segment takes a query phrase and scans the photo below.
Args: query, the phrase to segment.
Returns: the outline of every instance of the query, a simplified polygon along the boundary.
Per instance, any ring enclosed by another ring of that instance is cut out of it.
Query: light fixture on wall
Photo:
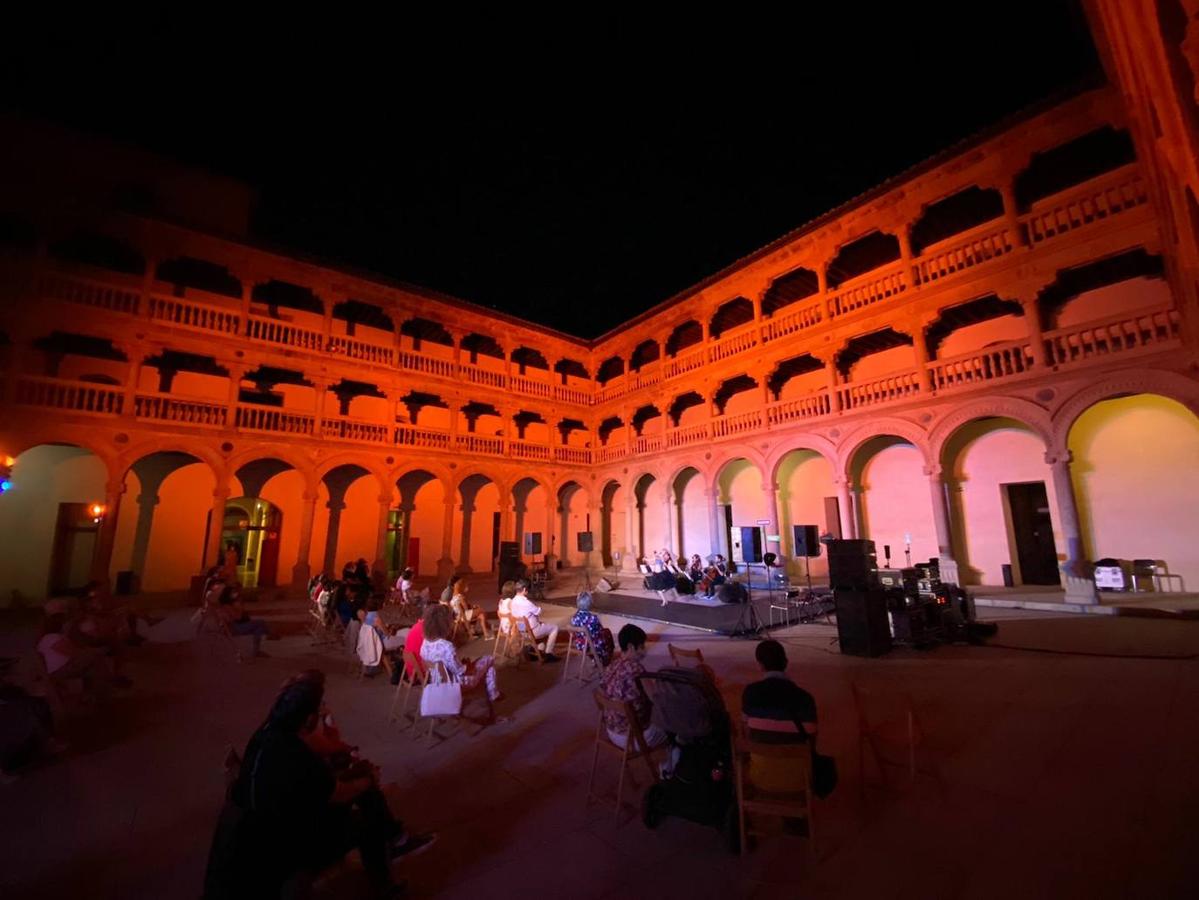
[[[12,478],[12,468],[15,463],[14,457],[5,455],[0,460],[0,496],[11,489],[13,485]]]
[[[99,525],[104,519],[106,512],[106,506],[101,503],[92,503],[88,508],[93,524]]]

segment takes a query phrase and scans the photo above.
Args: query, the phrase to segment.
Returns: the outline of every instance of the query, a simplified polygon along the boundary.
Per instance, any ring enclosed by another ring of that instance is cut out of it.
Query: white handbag
[[[460,683],[452,681],[437,683],[429,683],[423,688],[420,701],[420,714],[425,717],[432,716],[455,716],[460,714],[462,707],[462,692]]]

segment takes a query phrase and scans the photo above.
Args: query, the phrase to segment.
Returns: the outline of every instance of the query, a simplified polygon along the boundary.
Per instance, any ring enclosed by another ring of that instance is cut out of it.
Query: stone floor
[[[1195,823],[1199,818],[1199,623],[988,610],[1001,629],[992,646],[899,651],[874,661],[840,656],[827,626],[798,626],[778,632],[791,657],[791,673],[819,701],[822,749],[838,758],[842,782],[833,797],[817,806],[818,859],[811,859],[804,839],[781,835],[763,840],[744,860],[727,853],[716,830],[673,819],[651,832],[630,815],[617,822],[610,808],[583,805],[596,718],[586,687],[560,683],[561,664],[502,669],[503,712],[512,718],[477,735],[461,731],[431,745],[385,720],[392,690],[384,681],[351,678],[344,658],[297,635],[267,645],[273,657],[238,666],[226,646],[211,638],[192,639],[187,609],[174,609],[131,662],[134,689],[98,712],[73,715],[63,723],[71,751],[0,791],[4,811],[0,858],[0,893],[5,897],[196,898],[222,786],[220,765],[226,744],[244,745],[283,678],[296,669],[320,665],[330,674],[329,700],[347,737],[383,767],[395,807],[416,827],[437,829],[441,839],[427,853],[396,867],[416,897],[861,897],[865,898],[1192,897],[1199,873]],[[863,791],[851,683],[881,692],[889,713],[909,694],[925,731],[920,777],[911,785],[893,770],[885,787],[871,768]],[[754,674],[753,643],[642,623],[651,633],[650,668],[666,664],[668,641],[702,649],[733,697]],[[361,873],[354,858],[321,885],[321,896],[363,897]],[[0,655],[23,653],[32,643],[31,625],[0,620]],[[297,605],[270,603],[259,610],[276,622],[297,621]],[[547,607],[550,617],[565,618],[567,610]]]

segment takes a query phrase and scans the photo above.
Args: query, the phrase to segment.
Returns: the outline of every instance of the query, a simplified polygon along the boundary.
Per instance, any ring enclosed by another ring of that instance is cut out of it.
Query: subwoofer
[[[836,589],[835,594],[836,617],[840,650],[843,654],[867,657],[878,657],[891,650],[891,636],[887,612],[886,593],[879,589],[858,590]]]

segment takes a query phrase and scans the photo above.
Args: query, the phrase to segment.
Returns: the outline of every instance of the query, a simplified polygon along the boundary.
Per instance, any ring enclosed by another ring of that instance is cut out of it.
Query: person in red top
[[[422,616],[415,624],[408,633],[403,649],[415,657],[417,669],[414,673],[412,663],[406,662],[404,668],[405,675],[410,679],[416,676],[423,676],[425,669],[421,656],[421,651],[424,641],[424,622]],[[394,682],[399,683],[398,668]]]

